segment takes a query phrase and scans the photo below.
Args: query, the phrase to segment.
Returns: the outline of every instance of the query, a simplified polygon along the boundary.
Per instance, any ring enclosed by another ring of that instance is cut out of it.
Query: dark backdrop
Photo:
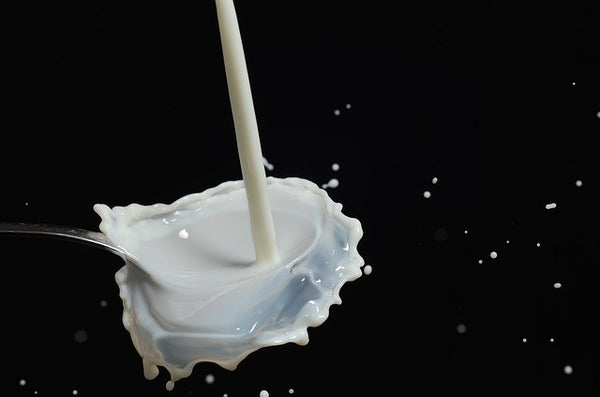
[[[111,396],[124,395],[256,396],[264,388],[273,396],[286,396],[290,387],[299,396],[391,395],[404,396],[600,396],[597,192],[599,187],[596,136],[600,130],[599,13],[585,1],[382,1],[378,2],[318,1],[236,1],[265,158],[275,165],[269,176],[301,176],[320,184],[337,177],[341,185],[328,190],[334,200],[342,203],[346,214],[360,219],[365,233],[358,249],[373,272],[342,288],[343,305],[332,307],[328,321],[309,331],[310,343],[262,349],[249,357],[233,372],[202,363],[170,393],[164,390],[165,370],[153,381],[144,380],[141,362],[121,321],[121,303],[113,276],[122,261],[110,253],[67,242],[0,235],[3,277],[4,388],[9,395]],[[214,2],[59,1],[27,3],[5,10],[8,30],[4,37],[3,111],[0,222],[43,222],[97,230],[99,219],[91,208],[96,202],[112,205],[165,203],[240,176]],[[215,376],[214,384],[205,383],[207,373]]]

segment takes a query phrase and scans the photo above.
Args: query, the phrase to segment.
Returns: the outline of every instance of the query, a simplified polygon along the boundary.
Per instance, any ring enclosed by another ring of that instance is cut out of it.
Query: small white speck
[[[573,369],[570,365],[566,365],[563,370],[565,374],[569,375],[573,373]]]
[[[575,86],[576,84],[576,82],[572,82],[572,86]]]
[[[335,109],[334,111],[334,115],[337,116],[338,116],[342,113],[341,112],[339,109]]]
[[[527,343],[527,338],[523,338],[522,341],[523,343]]]
[[[478,261],[479,264],[482,264],[483,262],[482,258],[481,260],[480,258]]]
[[[335,178],[333,178],[327,183],[322,185],[323,190],[324,189],[327,188],[335,188],[339,186],[339,180]]]
[[[497,252],[493,251],[490,253],[490,257],[493,259],[496,259],[498,255]]]
[[[30,204],[27,202],[25,202],[25,206],[28,206]]]
[[[545,205],[545,208],[548,209],[553,209],[557,207],[557,204],[555,203],[549,203]]]
[[[21,379],[19,382],[20,387],[21,386],[25,386],[26,385],[26,381],[25,379]]]
[[[554,338],[550,338],[549,340],[552,344],[554,342]]]
[[[436,184],[438,182],[438,178],[436,177],[435,176],[432,180],[432,184]]]
[[[351,108],[351,104],[347,103],[349,104],[346,104],[346,109],[350,109]]]
[[[293,388],[290,388],[288,391],[289,394],[294,394],[294,392],[295,392]]]
[[[423,194],[423,195],[425,198],[429,198],[431,197],[431,193],[429,191],[425,191]]]
[[[265,390],[261,390],[259,394],[259,397],[269,397],[269,392]]]
[[[580,180],[576,180],[575,184],[577,187],[581,187],[582,185],[582,181]]]
[[[456,328],[457,332],[460,334],[464,334],[466,331],[466,326],[463,324],[458,324]]]
[[[205,382],[208,384],[213,384],[215,381],[215,379],[214,375],[210,374],[207,374],[205,377]]]
[[[103,300],[100,301],[100,306],[103,307],[107,307],[108,303],[107,301],[103,299]]]
[[[598,118],[600,118],[600,111],[598,111],[596,115],[597,115]]]
[[[75,388],[72,392],[73,395],[77,395],[78,393],[78,392]]]
[[[340,167],[338,163],[333,163],[331,166],[331,167],[333,171],[337,171],[341,168]]]
[[[178,236],[183,239],[188,239],[189,237],[189,232],[184,228],[185,229],[181,229],[178,233]]]
[[[74,334],[74,340],[79,343],[83,343],[87,341],[88,337],[87,331],[79,329],[81,330],[77,330]]]
[[[562,286],[563,285],[559,282],[555,282],[557,283],[554,283],[554,288],[557,289],[561,288]]]
[[[364,266],[363,270],[363,274],[368,275],[370,275],[372,272],[372,267],[371,265],[367,265],[365,266]]]
[[[264,167],[268,169],[268,170],[272,170],[274,169],[274,165],[269,162],[267,158],[263,156],[263,159],[262,157]]]
[[[506,240],[506,244],[509,244],[510,242],[510,240]]]
[[[464,230],[464,234],[468,234],[468,230]]]
[[[538,242],[537,244],[536,242],[536,246],[539,247],[542,245]]]

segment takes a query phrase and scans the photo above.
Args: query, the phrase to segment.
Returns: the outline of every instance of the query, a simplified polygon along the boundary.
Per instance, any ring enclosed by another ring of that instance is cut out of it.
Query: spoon
[[[0,222],[0,234],[4,233],[11,234],[21,234],[31,236],[37,236],[54,238],[59,239],[72,240],[80,243],[97,247],[111,252],[118,255],[125,260],[135,261],[134,257],[123,249],[112,244],[103,233],[83,229],[64,226],[46,224],[30,223],[6,223]]]

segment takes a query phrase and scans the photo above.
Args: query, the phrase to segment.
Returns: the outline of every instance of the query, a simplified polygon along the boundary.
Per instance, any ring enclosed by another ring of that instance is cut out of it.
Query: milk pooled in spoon
[[[172,203],[147,206],[135,204],[111,208],[100,203],[93,208],[101,217],[100,229],[110,241],[130,254],[136,262],[130,260],[115,274],[124,306],[123,321],[143,362],[145,376],[151,380],[159,374],[158,366],[166,367],[172,377],[166,388],[171,389],[175,381],[191,374],[194,364],[201,362],[213,362],[232,371],[250,353],[264,347],[292,342],[303,345],[309,342],[307,328],[320,325],[327,319],[330,305],[342,303],[339,294],[343,283],[359,278],[364,261],[357,251],[357,245],[363,233],[360,221],[342,214],[342,205],[333,201],[325,191],[312,182],[301,178],[282,178],[267,177],[269,203],[275,228],[279,258],[277,262],[256,262],[245,190],[243,181],[229,181],[200,193],[187,195]]]

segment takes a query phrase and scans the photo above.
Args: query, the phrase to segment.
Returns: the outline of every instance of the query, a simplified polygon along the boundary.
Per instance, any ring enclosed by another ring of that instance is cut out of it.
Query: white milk
[[[341,213],[342,205],[331,200],[326,191],[306,179],[267,177],[267,189],[277,240],[280,261],[255,261],[249,213],[243,181],[229,181],[200,193],[188,195],[170,204],[116,206],[112,209],[102,204],[95,204],[94,209],[101,218],[100,229],[110,241],[132,255],[115,275],[124,307],[123,323],[143,361],[145,377],[152,379],[158,375],[158,366],[166,367],[172,377],[166,389],[172,389],[175,381],[191,374],[194,365],[199,362],[213,362],[232,371],[250,353],[260,348],[292,342],[301,345],[308,343],[307,327],[317,327],[327,319],[330,305],[341,304],[339,292],[344,283],[359,278],[364,261],[357,251],[357,245],[362,236],[362,228],[359,221]]]

